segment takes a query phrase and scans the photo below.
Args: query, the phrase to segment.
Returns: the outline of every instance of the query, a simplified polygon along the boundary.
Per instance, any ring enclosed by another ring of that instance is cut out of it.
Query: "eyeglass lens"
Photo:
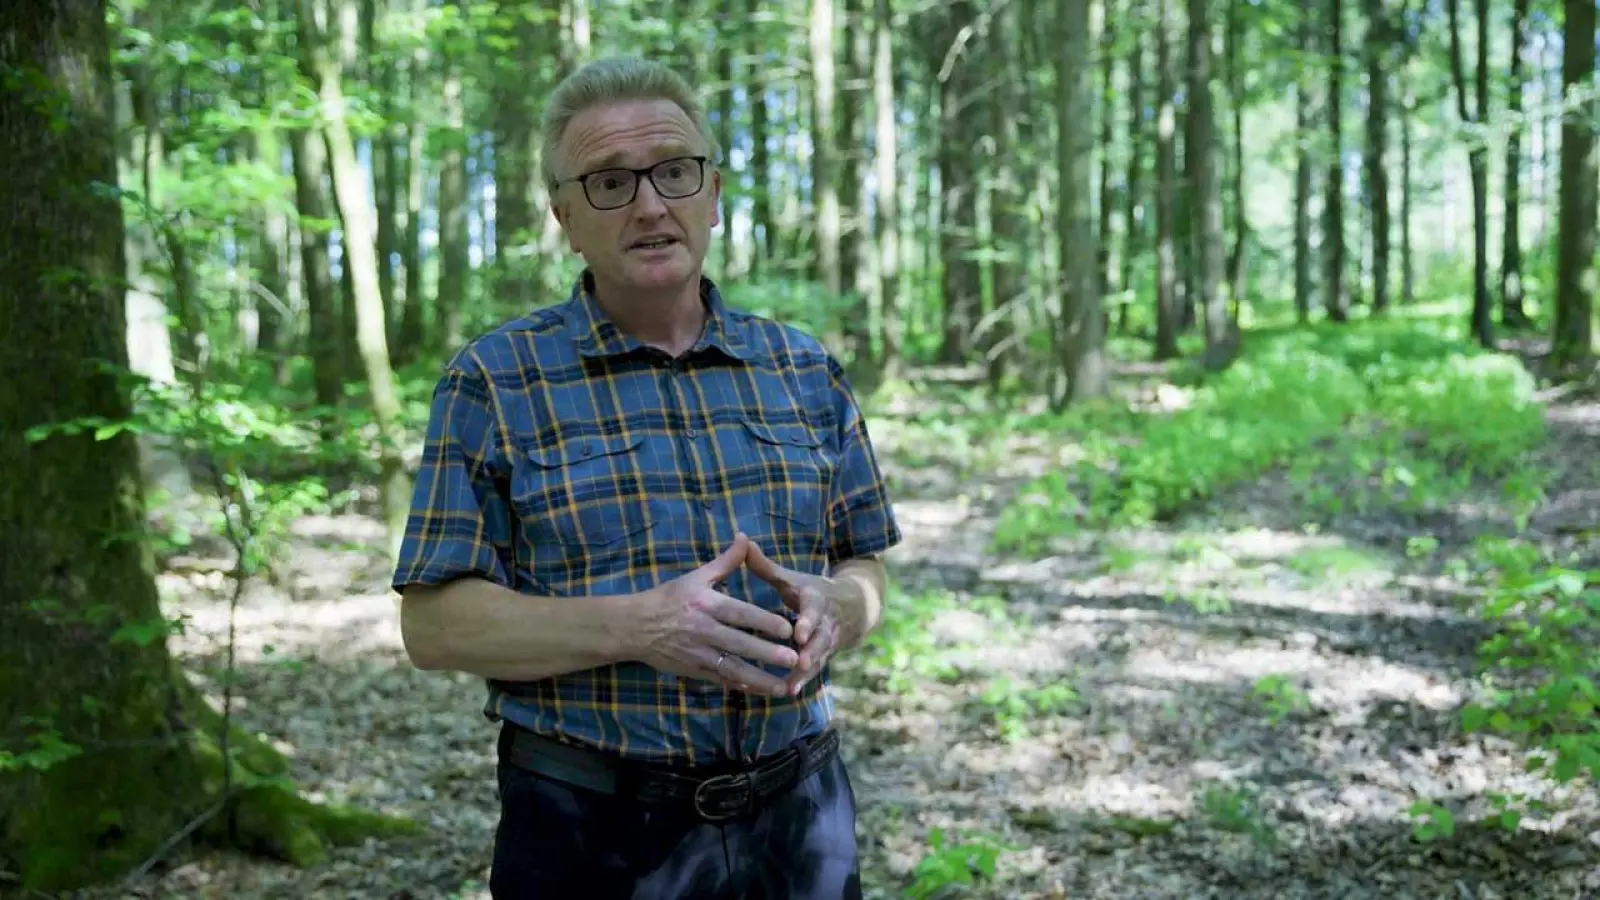
[[[600,209],[618,208],[633,201],[637,188],[637,173],[626,169],[608,169],[589,174],[583,183],[591,204]],[[688,158],[663,161],[650,170],[649,174],[657,192],[666,199],[680,199],[695,194],[702,187],[703,167],[698,160]]]

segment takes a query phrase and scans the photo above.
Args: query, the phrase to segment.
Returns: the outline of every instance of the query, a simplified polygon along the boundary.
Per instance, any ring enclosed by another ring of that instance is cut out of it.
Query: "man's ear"
[[[559,191],[552,191],[550,195],[552,214],[568,240],[569,248],[572,252],[581,252],[575,242],[569,219],[570,212],[566,205],[566,200],[560,196]]]

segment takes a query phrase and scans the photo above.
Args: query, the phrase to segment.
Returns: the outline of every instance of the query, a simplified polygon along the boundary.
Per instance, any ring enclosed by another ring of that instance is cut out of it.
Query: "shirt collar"
[[[566,306],[565,319],[582,357],[593,358],[619,355],[639,350],[644,344],[615,325],[595,298],[591,272],[586,268],[575,284]],[[714,348],[731,357],[744,361],[751,359],[744,318],[728,309],[717,287],[709,277],[701,276],[700,298],[710,313],[702,333],[687,355],[700,353],[709,348]]]

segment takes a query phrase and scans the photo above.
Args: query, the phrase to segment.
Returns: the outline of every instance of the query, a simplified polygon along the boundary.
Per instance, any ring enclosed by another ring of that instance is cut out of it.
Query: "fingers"
[[[731,575],[747,562],[748,552],[754,545],[744,533],[740,532],[726,549],[714,559],[696,571],[710,582],[719,581]]]
[[[838,626],[835,624],[818,632],[817,639],[805,647],[800,654],[798,663],[788,677],[788,693],[792,696],[797,696],[808,682],[819,673],[837,646]]]
[[[801,654],[787,646],[770,642],[750,634],[731,628],[724,628],[711,638],[711,643],[733,655],[785,668],[792,669],[801,663]]]
[[[747,693],[781,697],[788,693],[788,685],[785,680],[769,673],[751,664],[730,651],[719,666],[714,656],[707,667],[707,679]]]
[[[776,586],[789,580],[789,574],[788,570],[774,562],[764,554],[758,544],[751,540],[744,562],[746,566],[756,575],[766,581]]]
[[[795,605],[799,613],[794,623],[794,632],[796,643],[804,646],[809,642],[827,608],[826,600],[816,588],[806,588],[799,592],[799,600]]]
[[[789,640],[796,632],[788,619],[780,615],[763,609],[753,604],[740,601],[721,593],[716,593],[717,602],[707,609],[714,618],[728,626],[759,632],[778,640]]]

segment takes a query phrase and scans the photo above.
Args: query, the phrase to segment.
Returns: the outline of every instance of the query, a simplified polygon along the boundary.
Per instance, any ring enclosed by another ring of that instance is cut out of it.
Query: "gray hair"
[[[551,191],[557,188],[556,158],[567,127],[576,116],[593,107],[626,100],[667,100],[679,106],[689,118],[708,148],[712,161],[720,160],[721,149],[713,133],[704,107],[685,78],[661,63],[632,57],[612,57],[589,62],[568,75],[558,84],[550,98],[541,123],[542,152],[541,157],[542,176]]]

